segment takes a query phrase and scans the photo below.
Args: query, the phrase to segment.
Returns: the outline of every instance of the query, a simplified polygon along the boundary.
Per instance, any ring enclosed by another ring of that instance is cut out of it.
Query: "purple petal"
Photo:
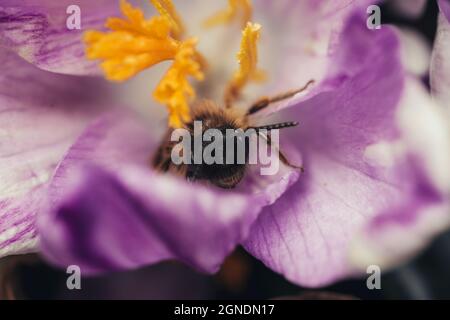
[[[330,82],[326,84],[321,83],[327,76],[327,71],[332,63],[331,58],[336,42],[349,15],[355,11],[365,14],[368,6],[378,1],[359,1],[349,0],[327,1],[320,1],[310,0],[304,1],[283,0],[279,1],[263,1],[255,3],[255,20],[263,25],[259,51],[260,55],[260,66],[267,71],[269,78],[266,85],[260,88],[264,95],[271,95],[302,87],[310,80],[314,79],[315,83],[311,90],[298,94],[295,98],[286,100],[261,113],[274,112],[297,102],[308,98],[327,89]]]
[[[443,203],[441,195],[447,187],[435,180],[437,172],[448,172],[445,168],[448,146],[440,118],[419,117],[414,120],[429,129],[413,135],[405,123],[398,124],[399,111],[410,108],[409,103],[401,107],[400,98],[411,93],[405,89],[405,74],[400,62],[399,42],[395,33],[388,26],[376,31],[367,30],[362,19],[355,16],[350,19],[336,52],[334,74],[342,79],[338,89],[320,94],[307,101],[289,109],[292,117],[301,121],[302,125],[296,133],[295,138],[304,157],[305,177],[301,179],[273,205],[264,209],[251,231],[250,237],[244,244],[249,251],[272,269],[283,274],[291,281],[305,286],[321,286],[355,273],[355,268],[349,261],[351,243],[373,218],[388,211],[408,214],[405,208],[420,205],[410,201],[418,194],[426,193],[419,186],[425,185],[435,193],[433,197],[425,197],[420,206]],[[418,175],[417,162],[410,160],[412,154],[421,159],[419,169],[424,172],[424,177]],[[427,112],[422,99],[415,99],[417,109]],[[441,143],[438,147],[434,142],[435,135],[428,133],[438,127],[437,137]],[[421,164],[424,159],[436,159],[434,173],[431,163]],[[421,88],[412,90],[426,96]],[[441,180],[448,180],[449,175],[445,173]],[[411,138],[420,136],[421,143]],[[430,234],[435,230],[427,230]]]
[[[446,201],[431,187],[425,183],[415,192],[410,194],[410,198],[403,203],[381,212],[365,226],[364,230],[352,241],[350,255],[351,263],[357,268],[362,271],[366,270],[367,266],[375,264],[385,268],[395,266],[401,262],[413,258],[417,252],[425,247],[433,238],[437,234],[444,231],[450,227],[450,221],[448,199]]]
[[[450,21],[450,2],[447,0],[438,0],[438,2],[439,8],[443,15],[446,17],[447,21]]]
[[[243,241],[262,206],[273,203],[298,177],[298,172],[284,168],[268,181],[249,179],[243,183],[247,184],[246,192],[229,192],[219,189],[190,183],[182,179],[166,175],[158,175],[151,171],[149,160],[155,145],[154,133],[134,119],[121,115],[114,114],[103,117],[92,124],[72,147],[58,168],[49,189],[52,207],[39,217],[39,231],[41,235],[43,253],[53,262],[61,266],[76,264],[82,267],[83,272],[93,273],[137,267],[170,258],[179,259],[201,270],[215,272],[223,260],[237,244]]]
[[[78,134],[82,131],[84,126],[102,110],[108,102],[99,97],[106,93],[103,89],[101,81],[52,74],[35,68],[13,54],[0,50],[0,58],[3,63],[0,79],[0,125],[2,129],[0,143],[0,174],[2,178],[1,195],[12,195],[26,191],[37,185],[46,181],[59,160]]]
[[[12,49],[26,60],[45,70],[59,73],[81,75],[98,73],[95,63],[86,59],[84,46],[81,38],[84,31],[91,29],[100,29],[108,16],[118,16],[118,5],[116,1],[103,0],[97,1],[82,0],[78,1],[64,0],[57,1],[47,0],[26,0],[22,1],[4,0],[0,7],[0,38],[2,45]],[[80,8],[81,16],[81,29],[70,30],[67,26],[67,21],[71,14],[66,12],[67,8],[75,4]]]
[[[38,208],[39,197],[35,195],[40,193],[43,185],[49,180],[57,164],[72,143],[90,120],[98,114],[107,102],[94,97],[94,93],[105,93],[100,82],[92,79],[85,79],[53,74],[43,71],[24,61],[16,55],[3,49],[0,53],[0,59],[3,63],[0,78],[0,174],[2,183],[0,188],[0,255],[14,253],[16,249],[22,251],[22,247],[28,249],[37,242],[29,238],[29,234],[20,231],[24,228],[34,234],[32,219]],[[13,236],[14,243],[9,240]]]
[[[191,185],[167,176],[158,176],[144,168],[134,167],[123,167],[116,175],[97,169],[84,169],[79,178],[80,182],[67,190],[70,195],[57,207],[53,216],[44,216],[40,218],[40,228],[43,251],[51,261],[63,266],[74,264],[80,265],[84,273],[92,273],[133,268],[171,258],[176,258],[205,271],[216,272],[222,261],[247,234],[260,209],[259,205],[246,196],[230,193],[219,194],[207,188]]]
[[[436,100],[448,108],[450,108],[450,90],[447,89],[450,87],[450,3],[447,1],[439,1],[439,5],[441,11],[438,18],[438,27],[431,59],[430,74],[430,81],[432,93]]]

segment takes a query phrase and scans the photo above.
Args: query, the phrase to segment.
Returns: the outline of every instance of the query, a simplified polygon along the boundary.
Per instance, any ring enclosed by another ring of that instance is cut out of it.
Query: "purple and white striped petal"
[[[37,211],[43,186],[50,178],[58,162],[85,125],[101,111],[109,103],[96,94],[100,92],[107,94],[102,81],[54,74],[41,70],[26,62],[15,54],[4,49],[0,49],[0,59],[2,63],[2,71],[0,75],[0,238],[0,256],[35,249],[36,243],[33,218]]]
[[[118,2],[109,0],[92,1],[86,0],[73,1],[69,0],[24,0],[20,1],[12,0],[3,0],[0,4],[0,39],[2,46],[12,49],[24,59],[42,69],[63,74],[86,75],[99,74],[99,70],[96,66],[95,62],[89,61],[85,58],[85,49],[82,41],[82,35],[85,30],[94,29],[101,29],[107,17],[118,15]],[[79,13],[80,29],[71,29],[72,15]]]
[[[13,198],[3,198],[0,202],[0,257],[11,255],[22,254],[38,251],[38,233],[36,227],[36,216],[43,194],[43,188],[38,188],[21,196]]]

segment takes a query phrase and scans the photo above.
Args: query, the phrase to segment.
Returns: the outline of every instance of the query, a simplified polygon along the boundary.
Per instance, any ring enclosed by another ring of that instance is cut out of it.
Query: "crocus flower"
[[[370,1],[255,1],[251,20],[262,25],[258,64],[268,75],[267,83],[246,88],[243,106],[263,95],[271,95],[302,86],[312,79],[316,84],[307,91],[259,112],[257,121],[267,123],[267,116],[300,121],[300,126],[281,136],[281,144],[291,162],[304,165],[304,174],[284,165],[275,176],[261,176],[251,169],[235,190],[225,190],[154,172],[148,163],[166,126],[153,111],[161,107],[148,101],[146,110],[138,109],[140,116],[133,116],[129,108],[118,106],[108,85],[100,92],[101,80],[53,73],[84,75],[96,73],[93,63],[82,56],[83,45],[80,31],[67,31],[60,20],[49,19],[69,2],[25,1],[19,5],[9,1],[0,9],[0,36],[6,48],[3,53],[6,64],[1,76],[1,120],[9,125],[1,145],[1,175],[7,186],[3,186],[0,216],[0,255],[38,250],[52,263],[62,266],[77,264],[85,274],[133,268],[168,259],[177,259],[204,272],[216,272],[225,257],[239,244],[269,267],[293,282],[308,286],[320,286],[358,273],[369,264],[391,265],[409,257],[428,242],[431,237],[448,226],[449,148],[446,122],[424,88],[404,66],[398,34],[394,28],[385,25],[377,31],[366,28],[365,13]],[[242,22],[233,27],[233,0],[221,16],[232,23],[204,32],[197,27],[206,15],[216,12],[217,1],[193,1],[177,7],[188,34],[198,36],[198,64],[204,58],[209,67],[203,83],[194,88],[199,98],[220,99],[228,78],[237,67],[232,57],[238,50]],[[109,2],[98,7],[79,0],[85,28],[99,30],[100,17],[115,10]],[[145,83],[147,100],[153,85],[162,77],[151,74]],[[96,118],[80,133],[86,120]],[[99,34],[91,35],[89,42],[99,40]],[[113,76],[130,70],[115,69]],[[132,105],[130,93],[124,95]],[[177,34],[179,42],[187,39]],[[25,62],[11,50],[32,63]],[[139,82],[132,80],[127,88]],[[11,137],[17,141],[12,148]],[[34,132],[27,134],[24,127]]]

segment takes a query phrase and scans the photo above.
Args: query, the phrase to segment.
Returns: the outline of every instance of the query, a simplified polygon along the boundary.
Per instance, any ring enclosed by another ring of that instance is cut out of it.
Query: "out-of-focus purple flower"
[[[450,2],[446,0],[439,0],[438,2],[440,10],[438,21],[438,27],[433,50],[430,72],[430,78],[432,93],[435,99],[449,110],[450,110],[450,34]]]
[[[19,223],[10,217],[28,222],[27,229],[40,239],[39,248],[50,261],[58,265],[79,264],[84,272],[94,273],[131,268],[175,258],[203,271],[215,272],[227,254],[239,243],[269,267],[296,283],[309,286],[320,286],[357,273],[368,264],[392,264],[411,255],[448,224],[449,158],[446,122],[439,115],[421,84],[405,71],[402,63],[398,34],[390,27],[384,26],[379,30],[368,30],[364,18],[368,1],[278,1],[255,3],[255,18],[267,31],[262,40],[261,63],[274,81],[248,95],[255,99],[263,93],[275,93],[300,86],[314,78],[318,84],[304,95],[299,95],[264,112],[261,117],[276,113],[302,122],[284,148],[292,161],[304,163],[305,175],[283,166],[277,175],[268,177],[251,172],[236,190],[225,191],[190,183],[171,176],[155,174],[149,167],[148,160],[159,139],[151,127],[157,125],[132,116],[124,110],[105,114],[87,127],[66,152],[55,153],[40,184],[39,194],[32,198],[33,192],[23,192],[12,198],[16,206],[2,206],[0,213],[0,248],[9,247],[2,255],[15,253],[11,239],[25,242]],[[221,63],[217,50],[220,31],[199,43],[199,48],[212,63]],[[38,58],[28,59],[39,67],[57,72],[68,72],[78,65],[74,62],[63,66],[51,62],[41,63]],[[44,78],[59,80],[59,86],[71,88],[62,81],[67,78],[81,85],[75,78],[47,73],[25,65]],[[224,87],[220,75],[214,75],[208,95],[213,97]],[[200,11],[196,1],[182,11],[193,20]],[[44,127],[55,132],[70,128],[64,120]],[[76,53],[80,45],[70,33],[62,33],[73,42],[72,50]],[[34,46],[54,40],[51,35],[35,39]],[[12,108],[7,92],[1,95],[5,102],[0,108]],[[10,63],[25,66],[24,62],[8,53]],[[11,40],[11,48],[20,53],[26,42],[19,45]],[[14,80],[14,71],[2,75],[5,82]],[[58,91],[40,89],[44,93],[56,99]],[[65,150],[75,137],[70,134],[63,146]],[[2,113],[1,117],[15,124],[15,118]],[[104,104],[87,99],[86,105],[100,106]],[[8,37],[8,27],[0,30],[0,37]],[[33,7],[15,6],[16,13]],[[22,181],[12,181],[12,185],[22,188]],[[59,62],[67,61],[54,50]],[[42,117],[53,116],[53,112],[42,112]],[[45,143],[45,139],[36,136],[35,142]],[[222,53],[236,49],[219,47]],[[75,125],[84,125],[84,121],[70,121]],[[0,21],[15,21],[8,15]],[[43,100],[43,107],[55,106]],[[26,249],[37,249],[34,242]],[[82,74],[91,67],[75,71]],[[44,2],[39,11],[51,2]],[[224,67],[225,74],[233,68]],[[24,96],[29,87],[23,86]],[[38,230],[33,228],[37,218]]]

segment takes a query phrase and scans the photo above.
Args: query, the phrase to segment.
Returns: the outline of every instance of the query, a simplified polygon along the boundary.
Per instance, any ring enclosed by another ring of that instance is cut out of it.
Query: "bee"
[[[223,134],[221,144],[226,152],[227,138],[225,131],[228,129],[236,130],[241,129],[244,131],[250,128],[255,129],[256,133],[267,141],[267,145],[271,145],[270,131],[276,129],[281,129],[297,126],[298,122],[286,122],[271,124],[260,126],[252,126],[250,123],[250,117],[261,111],[273,103],[287,99],[307,89],[314,81],[310,80],[306,85],[299,89],[293,90],[271,97],[264,97],[258,100],[249,107],[245,113],[239,112],[230,104],[222,107],[210,100],[203,100],[192,106],[191,115],[191,121],[185,124],[184,128],[188,130],[191,135],[193,142],[194,138],[194,121],[201,121],[203,133],[209,129],[219,129]],[[245,163],[239,163],[235,160],[232,164],[226,163],[221,164],[217,163],[208,164],[203,162],[199,164],[192,163],[176,165],[171,158],[172,150],[178,142],[171,141],[172,130],[168,130],[156,152],[152,160],[152,165],[158,172],[172,172],[182,176],[191,181],[203,180],[221,188],[230,189],[235,188],[245,175],[249,154],[248,143],[245,143]],[[290,163],[281,150],[277,149],[280,161],[287,166],[303,171],[303,168],[294,165]],[[264,135],[259,133],[261,129],[265,129],[270,134]],[[203,148],[213,142],[203,141]],[[237,150],[237,140],[233,140],[235,151]],[[234,152],[235,158],[238,153]]]

